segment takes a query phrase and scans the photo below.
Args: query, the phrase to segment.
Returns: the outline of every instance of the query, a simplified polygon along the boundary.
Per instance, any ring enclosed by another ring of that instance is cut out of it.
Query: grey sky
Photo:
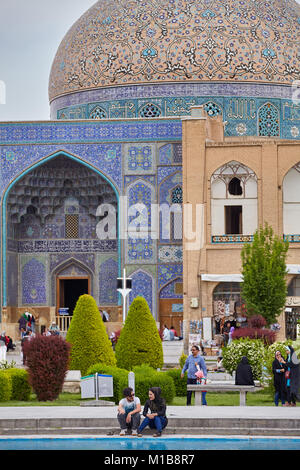
[[[41,120],[49,120],[48,88],[48,80],[53,59],[61,41],[68,30],[81,15],[97,1],[95,0],[0,0],[0,80],[4,81],[6,86],[6,104],[0,104],[0,121]]]
[[[0,103],[1,103],[1,80],[6,84],[6,103],[0,105],[0,121],[41,120],[49,120],[48,88],[48,81],[51,65],[58,47],[66,32],[81,15],[97,1],[95,0],[0,0]],[[300,4],[300,0],[296,1]]]

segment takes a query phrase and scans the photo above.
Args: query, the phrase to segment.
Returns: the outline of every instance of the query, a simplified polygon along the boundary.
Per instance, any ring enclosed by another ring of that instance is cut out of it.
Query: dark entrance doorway
[[[57,308],[68,307],[69,309],[69,315],[72,315],[78,299],[81,295],[86,294],[90,294],[90,280],[87,276],[83,278],[57,278],[58,288],[58,303]]]

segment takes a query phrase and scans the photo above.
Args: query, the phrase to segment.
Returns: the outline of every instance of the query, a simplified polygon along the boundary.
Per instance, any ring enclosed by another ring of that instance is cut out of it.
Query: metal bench
[[[197,385],[199,384],[193,385],[187,385],[187,391],[195,391],[195,406],[202,406],[201,395],[203,391],[212,392],[223,392],[240,391],[240,406],[246,406],[246,396],[247,392],[256,392],[264,389],[258,385],[250,386],[235,385],[234,383],[224,383],[216,382],[212,383]]]

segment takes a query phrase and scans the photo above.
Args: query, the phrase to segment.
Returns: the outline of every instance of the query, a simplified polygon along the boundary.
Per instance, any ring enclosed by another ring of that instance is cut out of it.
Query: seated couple
[[[166,409],[165,400],[160,396],[161,390],[159,387],[150,388],[148,394],[149,398],[144,405],[143,413],[144,419],[140,425],[140,418],[141,406],[139,398],[135,396],[132,388],[128,387],[123,390],[124,398],[119,403],[117,416],[121,428],[120,435],[125,436],[127,429],[132,431],[131,435],[134,436],[142,437],[142,431],[148,426],[156,431],[153,436],[156,437],[160,437],[163,429],[167,426],[168,421],[166,415]]]

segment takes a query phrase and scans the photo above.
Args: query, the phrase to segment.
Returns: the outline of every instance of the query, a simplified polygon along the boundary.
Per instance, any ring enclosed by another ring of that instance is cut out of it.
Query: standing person
[[[0,339],[0,362],[5,361],[6,361],[7,346],[6,345],[6,333],[4,330],[1,334]]]
[[[200,353],[200,349],[198,345],[193,345],[191,349],[192,354],[188,356],[181,373],[181,378],[183,378],[186,370],[188,370],[187,384],[197,384],[197,379],[196,374],[198,371],[198,366],[202,370],[204,378],[207,379],[207,370],[205,362],[203,358]],[[191,405],[191,401],[192,393],[191,391],[187,391],[187,406]],[[206,398],[206,392],[202,391],[202,405],[207,405]]]
[[[132,429],[132,435],[135,436],[137,435],[137,429],[140,423],[140,414],[141,410],[140,399],[136,397],[131,387],[128,387],[123,390],[123,394],[124,398],[120,400],[118,408],[118,413],[117,417],[121,428],[120,436],[124,436],[127,430]]]
[[[296,400],[300,401],[299,389],[300,387],[300,367],[299,360],[294,350],[290,345],[286,347],[288,354],[286,361],[286,365],[287,369],[286,374],[287,398],[288,404],[285,406],[296,406]]]
[[[153,387],[149,389],[148,394],[149,398],[144,405],[143,414],[145,417],[142,423],[138,429],[138,437],[142,437],[142,432],[147,425],[152,429],[156,429],[156,433],[154,433],[153,437],[160,437],[163,429],[167,426],[168,421],[166,415],[166,407],[165,400],[161,396],[161,391],[160,387]]]
[[[24,315],[21,316],[18,321],[19,325],[19,330],[21,338],[22,341],[24,335],[22,335],[23,331],[26,331],[27,325],[27,319],[24,313]]]
[[[255,385],[254,382],[253,374],[252,369],[246,356],[243,356],[239,364],[238,365],[236,370],[235,385]]]
[[[278,349],[275,353],[275,358],[272,364],[272,370],[274,377],[275,396],[274,398],[275,406],[278,406],[280,399],[283,407],[285,405],[286,393],[287,392],[286,387],[285,372],[287,368],[284,360],[282,357],[281,353]]]
[[[235,329],[233,326],[230,328],[229,335],[228,345],[230,345],[232,341],[232,336]]]

